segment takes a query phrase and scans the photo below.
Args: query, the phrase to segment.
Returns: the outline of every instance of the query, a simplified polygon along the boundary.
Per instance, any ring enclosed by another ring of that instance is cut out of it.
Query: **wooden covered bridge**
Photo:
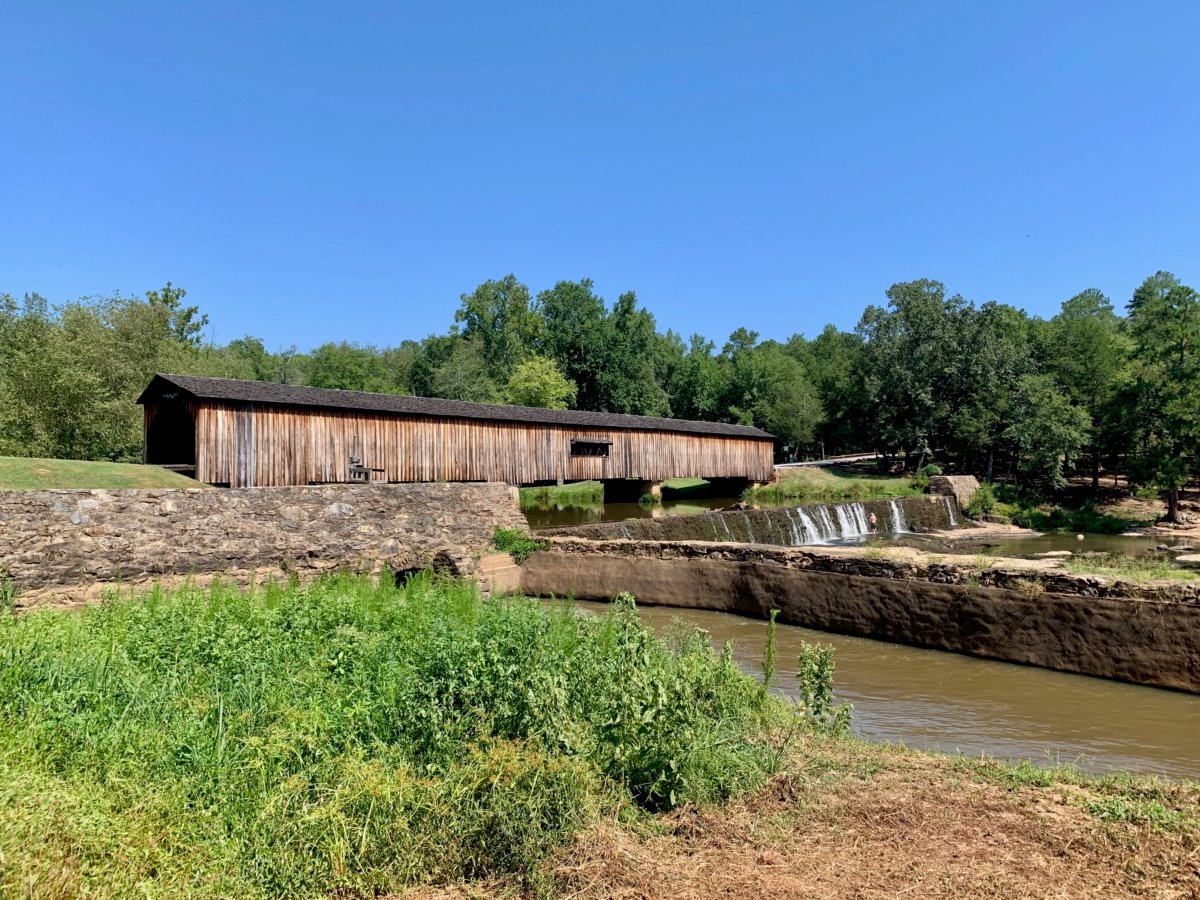
[[[297,485],[349,482],[503,481],[511,485],[536,485],[588,480],[604,481],[608,500],[634,497],[673,477],[698,477],[735,482],[769,481],[773,464],[773,436],[754,427],[639,416],[484,404],[429,398],[365,393],[216,378],[157,374],[137,401],[144,406],[144,461],[188,472],[201,482],[230,487]]]

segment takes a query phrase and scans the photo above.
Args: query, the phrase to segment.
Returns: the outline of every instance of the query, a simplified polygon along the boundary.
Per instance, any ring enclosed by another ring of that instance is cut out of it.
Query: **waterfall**
[[[847,536],[851,533],[852,527],[844,506],[839,504],[834,506],[834,512],[837,518],[839,529],[839,536]]]
[[[827,506],[821,506],[816,509],[817,519],[820,525],[820,533],[823,541],[828,541],[837,537],[838,535],[837,529]]]
[[[821,529],[817,527],[817,523],[811,520],[808,513],[801,509],[797,508],[796,512],[796,516],[800,522],[800,529],[804,534],[804,540],[805,544],[824,544],[824,537],[821,533]]]
[[[798,520],[792,516],[792,510],[784,508],[783,512],[787,522],[788,529],[790,533],[791,541],[791,546],[800,546],[803,542],[802,536],[798,525]]]
[[[630,539],[631,537],[628,521],[621,521],[621,530],[622,534],[625,539]]]
[[[854,518],[858,525],[860,535],[865,535],[871,533],[871,528],[868,521],[868,516],[865,507],[862,503],[855,503],[851,505],[851,509],[854,515]]]
[[[891,534],[911,534],[903,499],[881,501],[873,507],[878,517],[872,526],[872,514],[864,502],[851,502],[779,508],[756,511],[753,515],[765,517],[765,530],[761,520],[757,528],[753,517],[745,510],[733,510],[709,514],[716,520],[710,525],[705,522],[699,539],[753,544],[763,542],[788,546],[820,545],[865,539],[874,533]],[[663,537],[673,534],[686,536],[686,530],[667,526],[664,520],[656,520],[645,526],[646,533]],[[943,497],[952,527],[957,526],[959,520],[951,498]],[[735,535],[730,522],[737,516],[742,524]],[[623,525],[622,530],[628,535],[628,525]]]
[[[743,511],[742,516],[745,521],[750,543],[757,543],[752,527],[750,519],[747,513]]]
[[[870,533],[870,528],[865,508],[860,502],[851,504],[839,504],[834,507],[840,529],[838,533],[831,535],[831,537],[849,538],[862,537]]]

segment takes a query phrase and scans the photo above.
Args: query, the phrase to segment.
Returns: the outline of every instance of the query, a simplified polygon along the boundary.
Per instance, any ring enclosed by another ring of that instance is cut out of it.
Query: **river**
[[[836,649],[836,700],[854,704],[853,730],[867,739],[902,743],[910,747],[1046,763],[1072,763],[1091,773],[1124,772],[1200,779],[1200,697],[1082,676],[780,625],[777,631],[778,658],[776,687],[786,692],[802,642],[832,644]],[[641,607],[642,618],[660,635],[678,618],[708,631],[716,648],[731,639],[735,658],[748,672],[760,673],[766,623],[724,613]],[[578,608],[603,614],[605,604],[578,602]]]

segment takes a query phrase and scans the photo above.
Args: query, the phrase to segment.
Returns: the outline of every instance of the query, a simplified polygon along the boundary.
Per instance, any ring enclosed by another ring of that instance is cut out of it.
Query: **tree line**
[[[817,336],[762,341],[754,331],[739,327],[720,346],[703,335],[659,331],[653,316],[630,291],[607,303],[590,280],[562,281],[536,295],[513,275],[485,282],[463,296],[447,332],[386,347],[332,341],[302,353],[293,348],[271,351],[260,337],[247,336],[219,345],[203,338],[208,319],[174,284],[137,296],[92,297],[54,307],[39,295],[0,295],[0,455],[132,460],[140,458],[141,414],[134,401],[155,371],[222,376],[342,389],[753,424],[774,433],[780,454],[802,456],[874,450],[886,461],[917,469],[936,454],[987,478],[1002,477],[1062,487],[1069,471],[1089,471],[1097,487],[1103,468],[1121,468],[1132,482],[1164,490],[1173,515],[1179,489],[1193,473],[1195,445],[1200,438],[1200,294],[1167,271],[1147,277],[1120,311],[1100,290],[1088,289],[1069,299],[1047,320],[995,301],[973,302],[928,279],[895,284],[886,293],[886,304],[867,306],[852,332],[828,326]]]

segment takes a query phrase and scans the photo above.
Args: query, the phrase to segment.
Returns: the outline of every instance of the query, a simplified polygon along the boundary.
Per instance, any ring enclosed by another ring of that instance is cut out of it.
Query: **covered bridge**
[[[412,482],[453,481],[501,481],[518,486],[598,479],[635,495],[649,485],[679,476],[764,482],[772,476],[773,440],[769,433],[747,426],[626,415],[485,404],[429,398],[365,393],[216,378],[157,374],[137,401],[144,406],[144,462],[177,468],[208,484],[236,487],[294,485],[362,481]]]

